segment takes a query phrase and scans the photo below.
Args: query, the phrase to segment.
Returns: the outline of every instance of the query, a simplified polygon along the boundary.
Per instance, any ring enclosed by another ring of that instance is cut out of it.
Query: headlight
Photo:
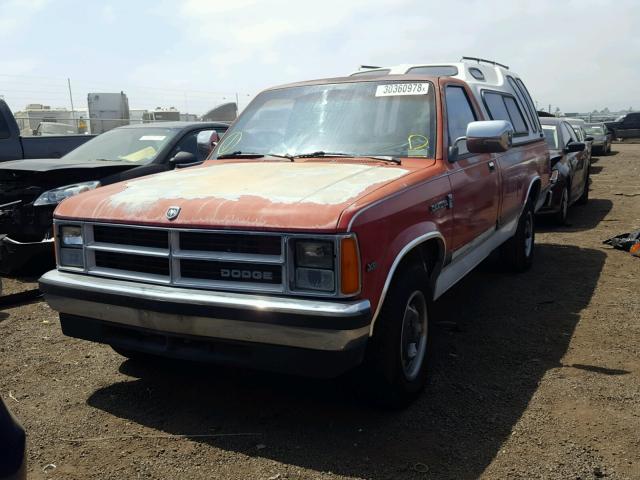
[[[347,295],[356,295],[360,290],[360,256],[356,236],[349,235],[333,240],[294,240],[292,248],[294,259],[294,274],[291,282],[294,290],[314,291]]]
[[[59,265],[65,267],[74,267],[83,268],[84,266],[83,242],[82,227],[79,225],[62,225],[58,227],[59,256],[58,257]]]
[[[100,186],[100,181],[89,181],[91,182],[86,182],[69,185],[50,190],[43,193],[34,201],[34,206],[55,205],[59,203],[63,200],[70,197],[96,188]]]
[[[61,246],[66,247],[81,247],[83,244],[82,230],[81,226],[75,226],[67,225],[60,227],[60,236]]]
[[[331,292],[335,290],[335,265],[334,242],[322,240],[321,241],[311,240],[296,240],[294,245],[295,257],[295,267],[294,288],[298,290],[313,290],[318,291]]]
[[[333,269],[334,265],[334,243],[331,241],[297,241],[295,246],[296,250],[296,265],[301,267]]]

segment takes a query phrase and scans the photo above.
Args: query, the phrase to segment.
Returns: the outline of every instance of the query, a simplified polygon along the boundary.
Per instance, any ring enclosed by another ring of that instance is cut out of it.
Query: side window
[[[516,133],[528,133],[528,129],[524,119],[520,110],[514,98],[505,96],[503,99],[508,111],[510,116]]]
[[[577,138],[571,126],[570,126],[566,123],[562,123],[561,126],[562,134],[564,142],[565,147],[568,143],[577,141]]]
[[[523,106],[525,115],[526,115],[528,124],[531,126],[532,131],[536,131],[537,128],[534,116],[537,115],[535,111],[532,112],[525,98],[523,93],[520,88],[512,77],[508,76],[507,78],[511,87],[514,91],[517,97],[518,97],[519,103]]]
[[[484,100],[488,110],[491,119],[496,120],[504,120],[513,123],[510,117],[505,104],[503,100],[502,95],[494,93],[486,92],[484,94]]]
[[[0,116],[0,139],[5,139],[10,137],[10,133],[8,125],[5,119],[1,114]]]
[[[484,92],[484,100],[490,115],[493,120],[504,120],[509,121],[512,125],[516,134],[524,134],[528,133],[528,129],[526,123],[514,98],[506,95],[489,92]]]
[[[520,78],[515,81],[520,88],[522,93],[525,97],[528,105],[530,109],[534,114],[536,111],[534,103],[526,87]],[[539,120],[536,115],[534,117],[535,123],[538,131],[541,131],[541,126]]]
[[[456,139],[460,137],[466,136],[467,125],[476,120],[476,116],[472,108],[468,98],[463,88],[455,86],[448,86],[445,92],[449,143],[450,147]],[[461,142],[458,146],[460,154],[467,153],[466,144]]]

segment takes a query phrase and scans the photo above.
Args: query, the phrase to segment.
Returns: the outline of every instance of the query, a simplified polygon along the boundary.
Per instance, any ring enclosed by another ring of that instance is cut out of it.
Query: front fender
[[[421,245],[430,240],[434,239],[438,241],[439,250],[438,257],[433,263],[433,271],[429,272],[430,280],[430,287],[432,287],[443,265],[446,254],[446,241],[444,235],[439,231],[437,225],[433,222],[429,221],[425,221],[413,225],[400,232],[389,243],[384,263],[384,281],[379,295],[371,305],[375,308],[371,326],[371,333],[373,332],[374,326],[391,284],[393,278],[403,260],[412,252]]]

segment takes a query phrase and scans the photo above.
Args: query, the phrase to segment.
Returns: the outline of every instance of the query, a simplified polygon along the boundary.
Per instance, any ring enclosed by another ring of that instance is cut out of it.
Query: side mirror
[[[170,163],[171,163],[177,168],[179,168],[193,164],[199,163],[196,157],[192,152],[182,151],[177,153],[174,157],[170,159]]]
[[[594,137],[592,136],[586,136],[585,139],[585,141],[589,142],[593,142],[594,141]]]
[[[215,148],[220,139],[219,133],[215,130],[209,131],[202,131],[198,133],[197,140],[197,146],[198,150],[202,155],[203,157],[207,157],[211,151]]]
[[[567,144],[564,150],[566,153],[575,152],[580,152],[584,151],[586,147],[585,143],[581,142],[572,142],[568,144]]]
[[[469,123],[467,127],[466,140],[467,150],[472,153],[495,153],[504,152],[511,149],[514,130],[510,122],[502,120],[493,120],[491,121],[477,121]]]

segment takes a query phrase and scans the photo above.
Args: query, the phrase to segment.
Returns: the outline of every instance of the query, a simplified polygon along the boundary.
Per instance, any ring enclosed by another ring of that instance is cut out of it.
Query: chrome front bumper
[[[103,278],[54,270],[45,274],[40,280],[40,288],[50,306],[61,314],[101,321],[147,331],[215,340],[236,341],[331,352],[340,352],[362,343],[368,338],[371,309],[369,300],[347,301],[329,301],[198,290]]]

